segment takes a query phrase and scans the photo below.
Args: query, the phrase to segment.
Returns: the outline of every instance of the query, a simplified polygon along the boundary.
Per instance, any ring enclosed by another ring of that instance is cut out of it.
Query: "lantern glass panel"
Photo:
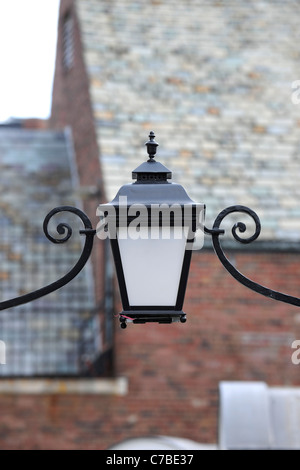
[[[142,227],[138,233],[130,233],[130,227],[119,227],[118,232],[118,236],[119,248],[126,285],[129,303],[132,306],[175,306],[177,298],[187,238],[185,227],[180,226],[176,227]]]

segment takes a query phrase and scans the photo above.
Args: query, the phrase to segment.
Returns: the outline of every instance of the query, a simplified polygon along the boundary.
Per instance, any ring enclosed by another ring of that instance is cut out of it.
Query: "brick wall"
[[[116,329],[115,350],[116,375],[129,377],[129,392],[124,396],[51,395],[35,397],[28,395],[14,396],[2,395],[0,402],[0,432],[2,449],[104,449],[121,440],[131,437],[157,434],[183,437],[206,443],[216,443],[218,439],[218,383],[222,380],[263,380],[269,385],[300,385],[300,367],[291,363],[293,339],[300,339],[300,314],[296,307],[271,300],[249,290],[235,281],[223,268],[215,255],[210,250],[192,254],[193,258],[185,305],[188,321],[184,324],[160,325],[129,325],[126,330]],[[299,256],[292,253],[243,253],[234,253],[235,261],[243,273],[270,287],[296,295],[299,289],[298,282],[300,271]]]
[[[60,6],[55,74],[53,86],[52,106],[50,122],[50,127],[61,129],[67,126],[71,128],[73,139],[74,150],[81,189],[78,195],[83,202],[84,210],[91,220],[94,228],[98,222],[96,215],[96,207],[103,201],[104,193],[99,156],[99,150],[96,138],[89,94],[89,85],[82,54],[82,47],[80,38],[78,21],[72,0],[63,0]],[[104,293],[104,246],[96,237],[92,254],[95,277],[98,281],[96,285],[96,296],[100,307],[102,305]],[[73,46],[73,59],[71,68],[65,68],[63,54],[63,25],[65,17],[69,14],[73,20],[72,34]]]
[[[57,51],[53,89],[52,106],[50,122],[51,127],[58,128],[62,128],[66,126],[70,126],[73,134],[75,152],[80,180],[83,190],[86,186],[91,187],[95,186],[99,192],[96,196],[96,200],[100,203],[101,193],[103,193],[103,183],[101,177],[101,169],[99,161],[99,150],[96,138],[93,118],[89,93],[89,85],[82,54],[82,49],[77,18],[76,13],[71,0],[66,0],[61,2],[58,32]],[[69,11],[71,13],[73,20],[72,36],[74,45],[73,64],[68,70],[64,65],[63,60],[63,35],[62,31],[64,18]],[[95,201],[91,204],[86,201],[87,210],[90,211],[90,217],[95,218]]]

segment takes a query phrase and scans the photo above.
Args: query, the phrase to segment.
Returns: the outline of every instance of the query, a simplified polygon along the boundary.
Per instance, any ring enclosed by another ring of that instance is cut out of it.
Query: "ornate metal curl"
[[[237,205],[235,206],[231,206],[223,210],[216,218],[212,229],[204,228],[204,232],[212,236],[212,241],[215,252],[226,270],[239,282],[254,291],[260,294],[275,300],[291,304],[296,306],[300,306],[300,298],[299,298],[275,291],[259,284],[251,280],[238,271],[227,258],[220,244],[219,236],[226,232],[219,227],[226,216],[232,213],[240,212],[248,214],[252,218],[255,223],[255,233],[250,237],[246,238],[242,238],[237,234],[237,230],[241,233],[246,232],[246,225],[241,222],[236,223],[232,228],[232,234],[235,239],[241,243],[246,244],[250,243],[257,239],[260,234],[261,226],[259,218],[255,212],[249,208],[244,206]]]
[[[69,240],[72,234],[72,229],[67,223],[60,223],[56,229],[59,235],[66,235],[61,238],[55,238],[51,236],[48,230],[50,219],[56,214],[62,212],[69,212],[73,213],[80,218],[85,228],[78,232],[86,236],[85,243],[80,258],[69,272],[58,280],[33,292],[8,300],[0,302],[0,311],[6,309],[24,304],[32,301],[49,294],[57,290],[67,284],[78,275],[85,265],[90,256],[93,245],[94,236],[96,232],[92,227],[90,220],[81,210],[70,206],[62,206],[52,209],[45,218],[43,225],[43,229],[46,236],[50,241],[57,244],[64,243]]]

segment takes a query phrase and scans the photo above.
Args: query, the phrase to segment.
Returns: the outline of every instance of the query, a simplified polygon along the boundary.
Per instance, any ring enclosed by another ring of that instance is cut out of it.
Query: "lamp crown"
[[[145,144],[147,147],[147,152],[149,156],[149,158],[148,162],[155,162],[154,158],[156,153],[156,150],[159,145],[155,140],[155,135],[153,131],[150,131],[149,135],[149,139]]]
[[[171,179],[172,175],[171,171],[162,164],[154,159],[156,152],[156,150],[159,144],[155,140],[155,135],[153,131],[150,131],[149,136],[149,140],[145,143],[149,157],[147,161],[143,163],[132,172],[133,179],[136,179],[138,184],[143,183],[167,183],[167,179]]]

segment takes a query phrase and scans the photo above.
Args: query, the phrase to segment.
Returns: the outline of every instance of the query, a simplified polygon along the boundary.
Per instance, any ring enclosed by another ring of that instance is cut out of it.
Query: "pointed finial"
[[[144,144],[147,146],[147,150],[149,157],[148,163],[149,162],[155,162],[154,158],[156,153],[156,149],[159,144],[155,141],[155,135],[153,131],[152,130],[149,134],[149,140]]]

